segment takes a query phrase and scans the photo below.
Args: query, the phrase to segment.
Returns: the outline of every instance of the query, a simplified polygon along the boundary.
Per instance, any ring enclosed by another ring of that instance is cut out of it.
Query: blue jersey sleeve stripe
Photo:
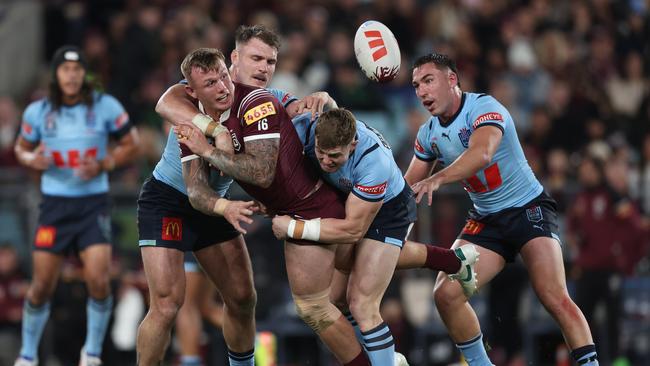
[[[121,128],[109,134],[111,137],[117,140],[121,139],[124,136],[129,133],[133,125],[131,121],[126,122]]]
[[[370,198],[362,195],[356,191],[354,190],[350,191],[356,196],[365,201],[372,202],[377,202],[383,200],[385,195],[380,196],[382,197],[374,198]]]
[[[434,157],[429,158],[421,156],[417,153],[415,153],[414,156],[420,160],[423,161],[428,162],[432,162],[438,159]]]
[[[363,153],[358,160],[355,165],[354,168],[356,168],[364,157],[370,153],[380,147],[378,143],[375,143],[374,145],[369,148],[365,151]]]
[[[485,122],[480,124],[474,129],[477,129],[484,126],[493,126],[497,127],[502,131],[500,132],[504,133],[504,127],[500,124],[496,122]]]

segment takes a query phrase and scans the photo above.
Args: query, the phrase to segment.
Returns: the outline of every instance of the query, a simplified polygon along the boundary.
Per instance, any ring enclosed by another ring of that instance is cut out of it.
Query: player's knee
[[[563,311],[567,311],[566,307],[570,307],[575,306],[573,302],[570,298],[567,291],[558,290],[554,290],[549,288],[544,288],[537,291],[537,295],[541,302],[548,312],[552,314],[556,314]]]
[[[104,298],[109,295],[110,289],[109,277],[108,274],[94,274],[86,276],[86,284],[90,295],[95,298]]]
[[[317,333],[319,333],[331,325],[341,316],[341,312],[329,301],[329,289],[319,293],[307,295],[293,295],[297,313],[304,322]]]
[[[445,283],[436,287],[433,294],[435,303],[438,308],[447,308],[455,306],[467,300],[463,295],[462,290],[458,285],[450,282]]]
[[[151,295],[151,302],[150,311],[155,313],[158,319],[162,322],[167,325],[171,325],[174,321],[177,315],[179,310],[183,304],[183,296],[168,295],[170,296]]]
[[[31,283],[28,291],[27,296],[28,301],[34,305],[39,306],[50,300],[53,295],[56,285],[49,282],[37,281],[36,280]]]
[[[257,299],[257,295],[255,289],[251,287],[251,288],[242,289],[234,292],[230,299],[224,299],[224,301],[228,307],[231,312],[236,312],[237,314],[248,315],[254,313],[255,308]]]

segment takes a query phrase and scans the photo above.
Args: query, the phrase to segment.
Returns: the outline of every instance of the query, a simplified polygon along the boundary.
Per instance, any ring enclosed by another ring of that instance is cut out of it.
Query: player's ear
[[[231,53],[230,57],[231,59],[231,64],[235,64],[237,62],[239,55],[237,49],[234,49]]]
[[[451,87],[454,87],[458,85],[458,77],[456,73],[450,70],[449,71],[449,77],[448,77],[450,84]]]
[[[358,139],[357,141],[356,139],[352,141],[350,145],[350,152],[353,152],[355,149],[358,143]]]
[[[185,85],[185,89],[184,89],[186,93],[190,96],[195,99],[198,99],[196,92],[193,88],[188,85]]]

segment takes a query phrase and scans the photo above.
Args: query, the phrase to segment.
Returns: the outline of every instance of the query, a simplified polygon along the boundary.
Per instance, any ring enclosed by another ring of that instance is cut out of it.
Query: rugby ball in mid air
[[[372,80],[380,82],[387,82],[393,80],[399,72],[400,68],[401,58],[399,46],[392,32],[383,24],[377,21],[370,20],[363,23],[357,30],[354,41],[354,46],[356,58],[365,75]]]

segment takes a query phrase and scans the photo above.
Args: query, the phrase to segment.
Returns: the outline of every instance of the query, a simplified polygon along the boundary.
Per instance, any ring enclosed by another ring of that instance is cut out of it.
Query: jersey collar
[[[463,92],[461,98],[461,102],[458,109],[454,115],[445,123],[443,123],[438,117],[438,121],[441,127],[447,127],[451,125],[455,120],[463,109],[466,98],[466,93]]]

